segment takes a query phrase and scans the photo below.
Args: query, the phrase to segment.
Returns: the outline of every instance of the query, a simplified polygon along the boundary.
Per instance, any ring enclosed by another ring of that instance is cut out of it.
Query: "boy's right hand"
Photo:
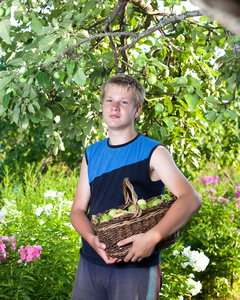
[[[98,253],[105,262],[107,264],[111,264],[116,263],[122,261],[122,260],[117,258],[113,258],[109,257],[109,256],[105,250],[106,248],[105,244],[101,243],[98,236],[94,236],[93,245],[94,250]]]

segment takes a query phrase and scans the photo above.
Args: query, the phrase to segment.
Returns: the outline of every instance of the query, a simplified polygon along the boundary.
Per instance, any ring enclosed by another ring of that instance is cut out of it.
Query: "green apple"
[[[228,111],[224,111],[223,115],[225,119],[229,119],[231,117],[231,113]]]
[[[116,209],[111,209],[108,213],[108,215],[112,218],[114,215],[116,211]]]
[[[147,202],[147,207],[150,208],[151,208],[153,204],[153,200],[151,200]]]
[[[28,79],[22,75],[19,76],[19,81],[22,83],[24,83],[28,81]]]
[[[162,203],[162,200],[161,199],[157,199],[153,201],[152,206],[154,206],[158,205]]]
[[[142,205],[146,205],[146,203],[147,205],[146,200],[143,199],[139,199],[137,202],[139,206]]]
[[[102,85],[103,81],[103,77],[99,76],[98,78],[97,76],[96,82],[97,87],[98,86]]]
[[[5,10],[5,16],[9,16],[11,12],[11,8],[10,7],[6,7]]]
[[[155,84],[157,80],[155,76],[151,76],[147,78],[147,80],[150,85],[154,85]]]
[[[128,208],[129,213],[130,212],[134,210],[134,204],[130,205]]]
[[[0,7],[0,17],[4,16],[5,12],[4,8]]]
[[[110,220],[111,218],[108,214],[104,214],[103,216],[102,214],[100,221],[102,222]]]
[[[59,72],[56,71],[55,73],[54,71],[53,78],[58,80],[59,78],[60,80],[60,76]]]
[[[25,22],[25,24],[29,22],[29,16],[27,15],[23,15],[22,20],[24,24]]]
[[[146,204],[142,204],[138,206],[141,208],[139,209],[144,210],[148,208]]]
[[[89,37],[88,31],[83,29],[82,29],[78,31],[78,35],[83,38]]]
[[[157,103],[154,108],[156,112],[160,113],[164,111],[164,107],[163,104],[159,103]]]
[[[117,209],[115,212],[113,217],[116,218],[120,216],[123,216],[124,214],[124,213],[122,209]]]

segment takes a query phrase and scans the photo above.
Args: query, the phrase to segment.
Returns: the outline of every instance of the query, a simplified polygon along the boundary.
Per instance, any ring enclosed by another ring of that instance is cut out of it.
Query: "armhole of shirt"
[[[87,149],[85,149],[84,153],[85,155],[86,163],[88,166],[88,158],[87,153]]]

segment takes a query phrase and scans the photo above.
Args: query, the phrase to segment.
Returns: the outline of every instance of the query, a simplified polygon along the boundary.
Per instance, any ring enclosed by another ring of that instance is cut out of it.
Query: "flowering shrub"
[[[9,254],[8,249],[13,249],[15,252],[16,248],[16,244],[15,237],[13,236],[9,237],[5,236],[0,236],[0,264],[7,259],[7,254]]]
[[[79,249],[81,245],[81,239],[71,225],[70,220],[70,210],[73,197],[77,183],[78,177],[72,174],[71,178],[66,178],[65,174],[61,172],[55,175],[51,171],[42,177],[37,186],[35,188],[36,176],[30,171],[23,176],[23,182],[18,182],[16,178],[11,179],[6,175],[2,186],[0,186],[1,191],[0,196],[0,233],[6,237],[0,239],[0,298],[17,299],[70,299],[72,289],[79,257]]]
[[[175,249],[172,253],[168,250],[163,250],[163,260],[162,264],[163,274],[163,286],[160,299],[184,299],[183,296],[194,296],[200,293],[202,289],[202,284],[198,279],[196,282],[194,272],[204,272],[210,261],[208,257],[201,251],[191,250],[191,247],[189,246],[185,248],[181,245],[180,246],[179,241],[175,245]],[[166,257],[164,254],[167,252]]]
[[[235,185],[227,178],[219,176],[210,176],[201,178],[196,182],[195,187],[202,201],[202,206],[198,212],[180,232],[182,242],[186,245],[191,245],[191,248],[202,250],[210,260],[209,265],[204,274],[197,273],[196,278],[202,283],[202,291],[206,299],[214,299],[228,297],[232,297],[237,300],[238,288],[240,281],[239,275],[240,263],[238,246],[240,242],[239,221],[240,217],[239,213],[240,203],[240,199],[238,195],[240,184]],[[196,299],[202,299],[200,295],[196,295]]]
[[[35,186],[36,176],[29,168],[21,179],[9,176],[6,171],[4,180],[0,185],[0,231],[3,236],[0,241],[0,298],[17,299],[70,299],[72,289],[78,263],[81,239],[70,223],[70,210],[78,179],[78,174],[67,175],[63,172],[48,171]],[[240,244],[239,235],[239,209],[240,201],[239,197],[240,185],[233,185],[219,175],[200,180],[192,184],[201,195],[202,201],[202,207],[198,212],[180,232],[180,236],[175,245],[162,251],[162,260],[163,286],[159,299],[215,299],[233,296],[239,279],[239,250],[236,246]],[[42,245],[38,247],[29,245]]]

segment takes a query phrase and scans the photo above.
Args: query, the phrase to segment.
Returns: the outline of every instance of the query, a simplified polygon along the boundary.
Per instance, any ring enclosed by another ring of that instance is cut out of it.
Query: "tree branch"
[[[196,11],[189,11],[179,15],[176,15],[168,17],[165,19],[160,21],[158,24],[151,28],[138,35],[133,42],[128,45],[123,47],[121,50],[121,52],[131,48],[132,47],[140,40],[146,36],[147,36],[158,30],[163,27],[170,24],[174,23],[179,22],[187,18],[193,17],[200,16],[202,15],[199,10],[194,10]]]
[[[115,7],[112,12],[106,20],[105,24],[103,26],[101,31],[105,31],[107,29],[117,16],[121,10],[130,0],[119,0],[117,5]]]

